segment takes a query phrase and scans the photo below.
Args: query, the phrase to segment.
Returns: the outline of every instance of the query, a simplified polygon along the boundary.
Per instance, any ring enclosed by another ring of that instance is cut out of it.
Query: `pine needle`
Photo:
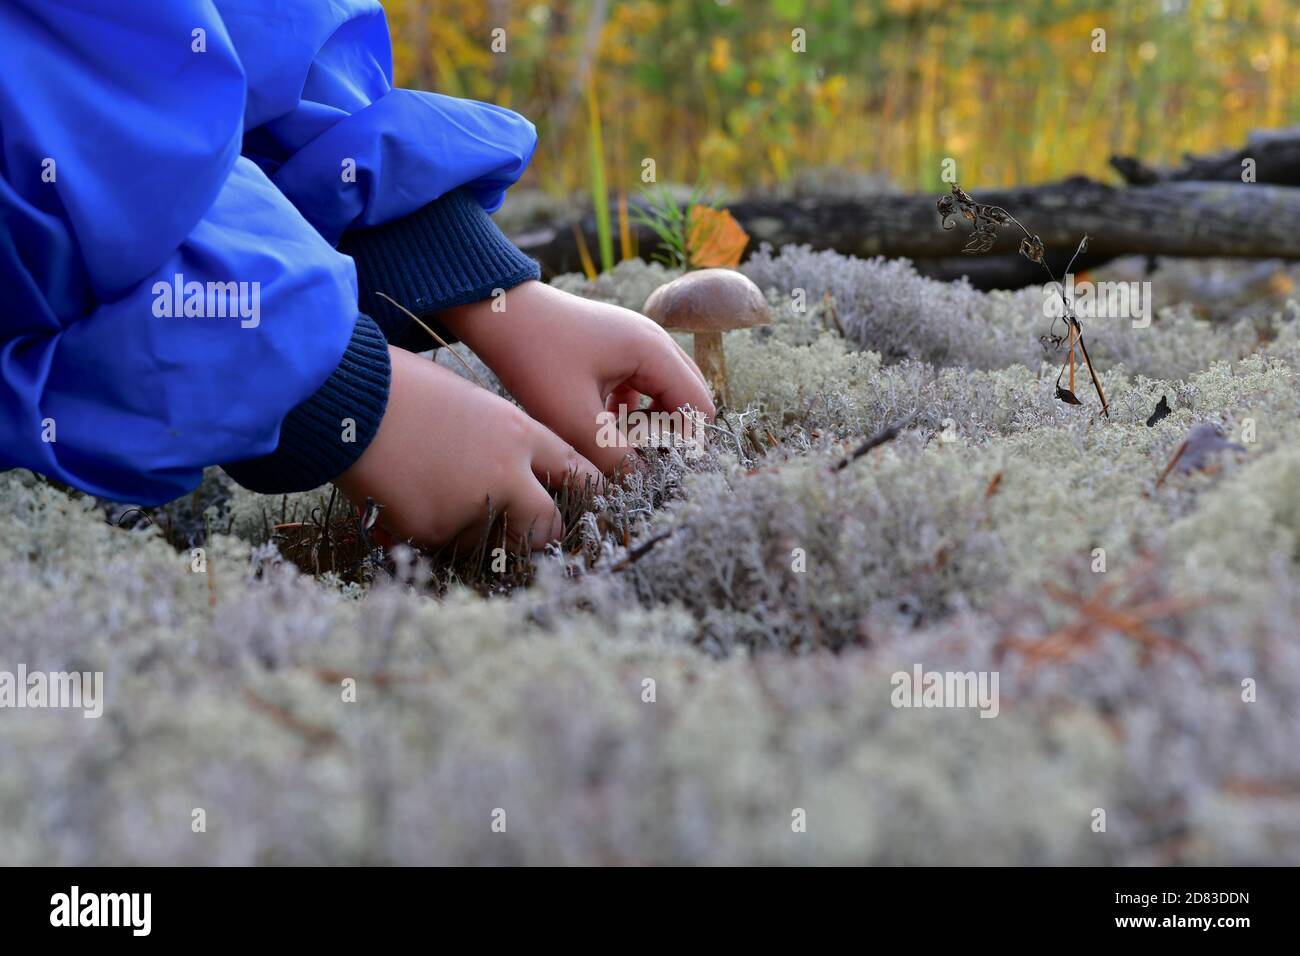
[[[575,238],[575,242],[583,269],[584,273],[589,280],[595,280],[599,274],[590,254],[582,229],[578,223],[574,222],[571,227]]]

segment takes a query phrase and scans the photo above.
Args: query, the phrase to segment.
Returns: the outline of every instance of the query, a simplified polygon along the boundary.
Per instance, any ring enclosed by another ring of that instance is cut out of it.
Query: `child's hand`
[[[711,421],[715,412],[709,389],[695,364],[664,330],[646,317],[626,309],[574,296],[534,280],[506,292],[504,312],[492,312],[490,300],[448,310],[439,318],[487,364],[524,408],[606,473],[612,473],[628,454],[626,448],[600,447],[596,440],[602,411],[616,411],[621,403],[634,411],[643,393],[652,399],[652,410],[671,412],[688,405]]]
[[[558,486],[572,473],[579,482],[587,477],[600,481],[597,469],[565,442],[510,403],[435,364],[400,349],[390,348],[392,377],[387,409],[375,437],[356,463],[335,482],[356,503],[371,498],[383,505],[379,523],[392,534],[432,546],[458,539],[467,545],[485,532],[489,497],[495,516],[505,512],[511,541],[517,546],[530,531],[534,549],[562,534],[561,516],[543,485]]]

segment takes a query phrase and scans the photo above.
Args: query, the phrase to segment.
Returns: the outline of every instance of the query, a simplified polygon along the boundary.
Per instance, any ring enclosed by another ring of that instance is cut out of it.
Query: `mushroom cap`
[[[771,321],[768,303],[757,285],[746,276],[734,270],[722,268],[710,268],[690,272],[655,289],[646,300],[642,311],[666,330],[685,332],[721,332],[767,324]]]

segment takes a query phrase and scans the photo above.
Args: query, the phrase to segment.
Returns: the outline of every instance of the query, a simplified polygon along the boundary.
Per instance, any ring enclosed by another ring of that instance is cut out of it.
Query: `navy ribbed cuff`
[[[360,310],[373,317],[391,344],[420,351],[435,347],[437,343],[405,314],[375,293],[383,292],[420,318],[448,342],[456,340],[432,315],[438,311],[487,299],[498,289],[507,290],[523,282],[540,278],[540,266],[511,243],[467,190],[459,188],[407,216],[376,228],[346,233],[338,250],[354,258],[358,277]]]
[[[222,466],[239,485],[261,494],[280,494],[310,490],[336,479],[358,459],[375,436],[387,406],[391,373],[390,358],[385,337],[372,319],[363,314],[358,316],[351,338],[336,370],[312,396],[289,411],[281,426],[279,443],[274,453]]]

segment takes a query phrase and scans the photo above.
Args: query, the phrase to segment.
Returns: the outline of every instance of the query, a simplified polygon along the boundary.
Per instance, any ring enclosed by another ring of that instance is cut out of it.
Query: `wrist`
[[[438,311],[436,317],[459,341],[463,342],[491,366],[490,356],[503,341],[518,344],[520,335],[526,324],[535,320],[540,312],[530,307],[541,290],[547,288],[540,281],[529,279],[496,296]]]

